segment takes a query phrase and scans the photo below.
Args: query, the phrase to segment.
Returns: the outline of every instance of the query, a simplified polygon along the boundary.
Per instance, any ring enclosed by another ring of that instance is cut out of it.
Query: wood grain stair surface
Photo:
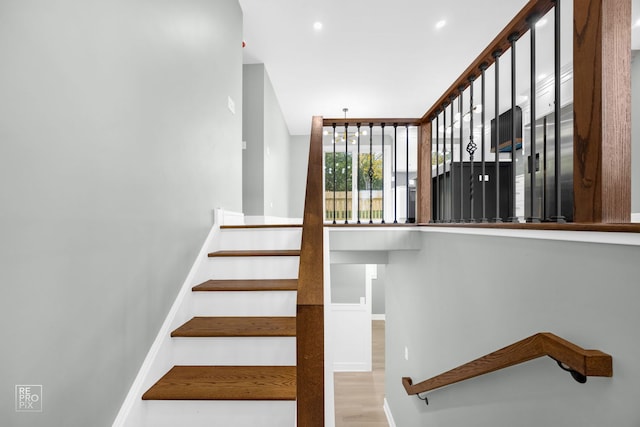
[[[171,337],[294,337],[296,333],[296,317],[194,317],[171,333]]]
[[[296,291],[298,283],[297,279],[261,279],[257,280],[253,279],[249,280],[236,280],[209,280],[193,287],[192,290],[197,292],[222,291]]]
[[[157,382],[142,396],[142,400],[296,400],[296,366],[175,366]]]
[[[208,254],[209,257],[254,257],[287,256],[300,256],[300,250],[227,250],[225,251],[221,251],[213,252]]]

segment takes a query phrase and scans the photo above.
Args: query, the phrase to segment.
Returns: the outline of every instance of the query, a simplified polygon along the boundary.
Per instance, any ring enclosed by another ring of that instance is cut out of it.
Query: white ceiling
[[[244,63],[264,63],[273,85],[291,135],[309,134],[312,116],[343,117],[342,108],[349,107],[348,117],[421,117],[464,70],[525,4],[528,0],[452,0],[446,1],[424,0],[239,0],[244,14]],[[633,0],[633,48],[640,49],[640,0]],[[436,30],[436,22],[446,19],[446,26]],[[314,30],[313,24],[319,21],[324,25],[321,31]],[[564,1],[564,7],[570,7],[570,2]]]

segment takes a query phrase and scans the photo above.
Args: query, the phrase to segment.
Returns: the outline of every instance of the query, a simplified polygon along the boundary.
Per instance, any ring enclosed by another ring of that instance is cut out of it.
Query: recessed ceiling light
[[[545,26],[547,23],[548,22],[546,18],[542,18],[536,23],[536,27],[539,28]]]
[[[320,21],[313,23],[313,28],[317,31],[318,31],[322,30],[323,26],[322,22],[318,22]]]
[[[440,20],[435,24],[435,28],[438,30],[443,28],[446,24],[446,20]]]
[[[640,19],[636,20],[636,21],[634,25],[636,27],[640,27]]]
[[[537,78],[538,78],[538,81],[541,81],[548,77],[548,75],[544,73],[540,73],[542,74],[539,74]]]

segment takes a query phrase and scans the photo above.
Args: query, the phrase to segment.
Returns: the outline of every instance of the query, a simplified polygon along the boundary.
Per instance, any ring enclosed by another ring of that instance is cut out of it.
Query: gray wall
[[[386,362],[385,393],[397,425],[402,427],[435,426],[573,426],[578,427],[612,425],[619,427],[640,426],[640,412],[637,407],[640,349],[640,342],[635,338],[640,320],[640,290],[638,286],[640,247],[423,232],[423,250],[412,252],[391,252],[387,271],[386,314]],[[401,384],[401,377],[408,376],[419,382],[541,331],[550,331],[585,348],[599,349],[613,355],[614,378],[589,378],[585,385],[578,384],[549,358],[539,359],[428,393],[429,407],[414,396],[407,396]],[[404,347],[408,347],[409,359],[404,358]]]
[[[330,269],[331,279],[331,303],[341,303],[356,304],[360,303],[360,298],[366,296],[365,271],[365,265],[361,264],[332,264]]]
[[[242,162],[243,186],[242,190],[243,206],[243,212],[248,215],[264,215],[264,189],[263,180],[265,167],[264,162],[264,123],[265,119],[264,108],[264,76],[265,72],[263,64],[243,65],[243,108],[242,139],[247,144],[242,154]]]
[[[144,1],[140,0],[8,0],[0,6],[0,246],[0,324],[0,423],[4,426],[110,426],[211,225],[214,207],[242,210],[241,139],[242,14],[237,0]],[[44,389],[43,413],[15,413],[14,386],[23,384],[42,384]],[[228,95],[235,101],[238,114],[232,115],[227,108]]]
[[[631,184],[632,196],[632,213],[640,213],[640,58],[639,51],[632,51],[631,79],[632,95],[631,123],[632,133],[632,180]]]
[[[264,179],[265,215],[287,217],[289,208],[289,182],[290,178],[289,165],[290,134],[268,74],[265,69],[264,78],[264,114],[265,118],[264,127],[265,161]]]
[[[247,148],[243,152],[243,195],[244,213],[248,215],[288,216],[289,204],[289,157],[290,135],[274,90],[264,64],[244,65],[243,88],[243,139],[247,144]]]
[[[386,265],[378,264],[377,267],[377,278],[372,281],[372,314],[380,315],[385,314],[385,299],[386,277]]]
[[[302,218],[304,210],[304,201],[306,193],[306,186],[308,161],[310,142],[310,135],[297,135],[291,137],[289,153],[289,170],[290,174],[289,185],[289,216],[295,218]]]

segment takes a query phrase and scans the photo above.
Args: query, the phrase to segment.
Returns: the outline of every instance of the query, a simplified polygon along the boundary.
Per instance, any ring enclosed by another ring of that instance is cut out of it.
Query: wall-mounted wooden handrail
[[[539,333],[434,377],[414,385],[411,378],[407,377],[402,378],[402,382],[408,395],[414,395],[436,389],[541,357],[548,356],[557,361],[563,369],[570,371],[576,380],[584,382],[587,376],[598,376],[609,377],[613,376],[611,356],[598,350],[586,350],[551,333]]]
[[[297,332],[296,341],[297,351],[297,425],[303,427],[324,426],[324,280],[323,219],[324,215],[323,206],[322,137],[323,119],[319,116],[314,116],[312,124],[302,235],[298,281],[296,316]]]

